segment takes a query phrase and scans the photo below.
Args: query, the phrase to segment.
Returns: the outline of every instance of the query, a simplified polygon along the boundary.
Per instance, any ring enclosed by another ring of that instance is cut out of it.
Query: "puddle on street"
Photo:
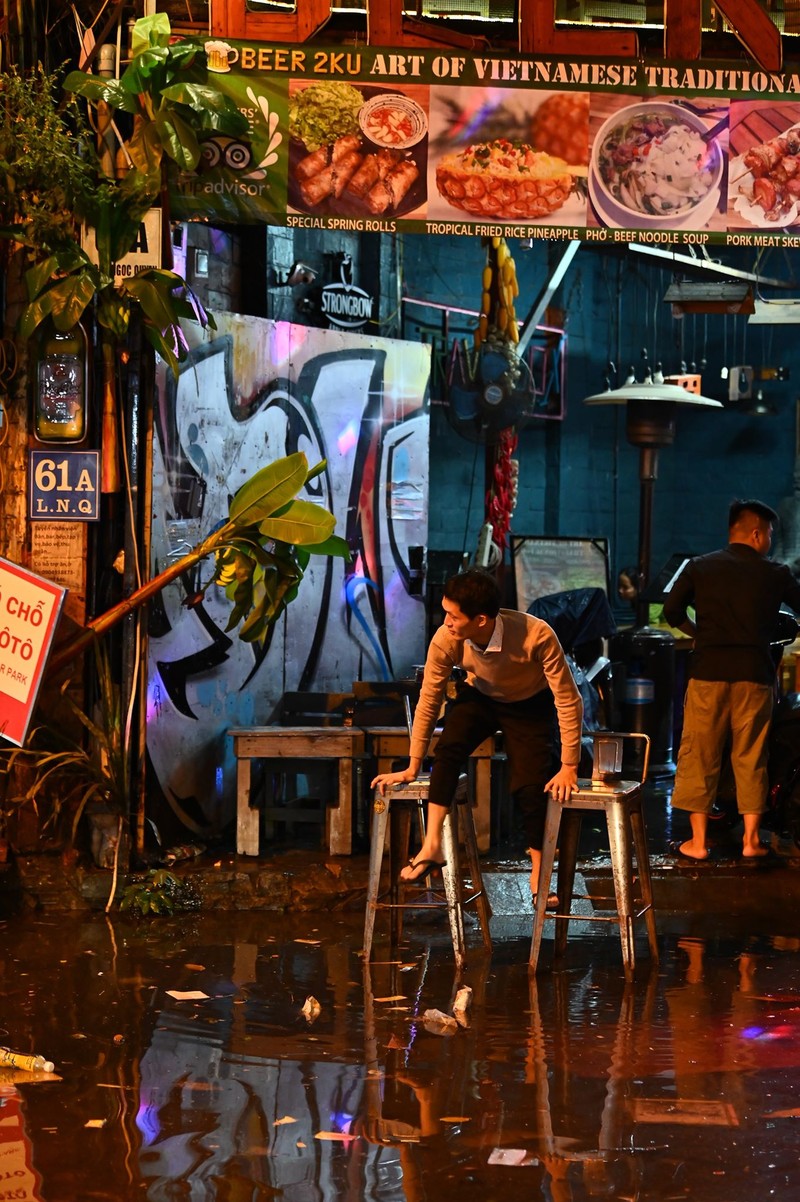
[[[0,1201],[61,1202],[127,1201],[257,1202],[278,1197],[288,1202],[392,1202],[458,1198],[458,1202],[581,1202],[585,1199],[728,1202],[800,1197],[797,1140],[800,1121],[800,941],[785,938],[661,936],[661,966],[650,973],[644,948],[633,985],[625,987],[615,937],[571,938],[563,968],[551,972],[547,944],[542,972],[529,981],[526,938],[497,941],[492,956],[472,950],[464,981],[455,980],[449,943],[412,939],[396,962],[377,962],[365,973],[358,954],[362,934],[358,916],[228,913],[140,923],[66,914],[19,917],[0,925],[1,989],[0,1044],[54,1061],[54,1076],[0,1069]],[[423,1016],[430,1009],[450,1014],[457,988],[465,983],[473,989],[464,1024],[443,1025]]]

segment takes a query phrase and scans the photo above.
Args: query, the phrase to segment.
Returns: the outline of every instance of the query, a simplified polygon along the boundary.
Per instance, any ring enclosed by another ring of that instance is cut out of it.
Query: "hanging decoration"
[[[495,449],[495,461],[491,472],[490,485],[485,497],[486,519],[491,525],[493,530],[493,541],[502,555],[507,544],[510,532],[511,521],[518,497],[519,463],[513,456],[518,443],[518,437],[513,428],[504,430]]]

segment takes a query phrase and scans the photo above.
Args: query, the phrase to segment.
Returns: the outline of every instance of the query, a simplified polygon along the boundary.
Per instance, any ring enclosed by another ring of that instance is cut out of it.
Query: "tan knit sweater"
[[[434,635],[429,646],[419,701],[415,713],[410,748],[411,758],[424,758],[444,700],[448,680],[454,667],[463,668],[467,674],[467,683],[488,696],[503,702],[521,701],[532,696],[549,686],[554,696],[560,731],[563,764],[577,765],[580,757],[580,742],[583,707],[580,695],[556,635],[547,622],[517,611],[502,609],[500,613],[503,628],[501,649],[483,651],[469,641],[454,640],[443,625]]]

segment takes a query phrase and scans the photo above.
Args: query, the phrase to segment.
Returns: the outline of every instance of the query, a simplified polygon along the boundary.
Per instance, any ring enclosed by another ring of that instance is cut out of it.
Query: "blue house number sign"
[[[60,451],[30,451],[30,520],[65,521],[99,521],[99,451]]]

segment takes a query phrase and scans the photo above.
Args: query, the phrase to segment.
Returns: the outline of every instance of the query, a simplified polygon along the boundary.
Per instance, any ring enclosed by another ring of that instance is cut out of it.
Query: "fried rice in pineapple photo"
[[[584,93],[541,91],[526,89],[447,87],[431,87],[428,165],[428,219],[521,222],[570,226],[585,225],[588,146],[589,95]]]

